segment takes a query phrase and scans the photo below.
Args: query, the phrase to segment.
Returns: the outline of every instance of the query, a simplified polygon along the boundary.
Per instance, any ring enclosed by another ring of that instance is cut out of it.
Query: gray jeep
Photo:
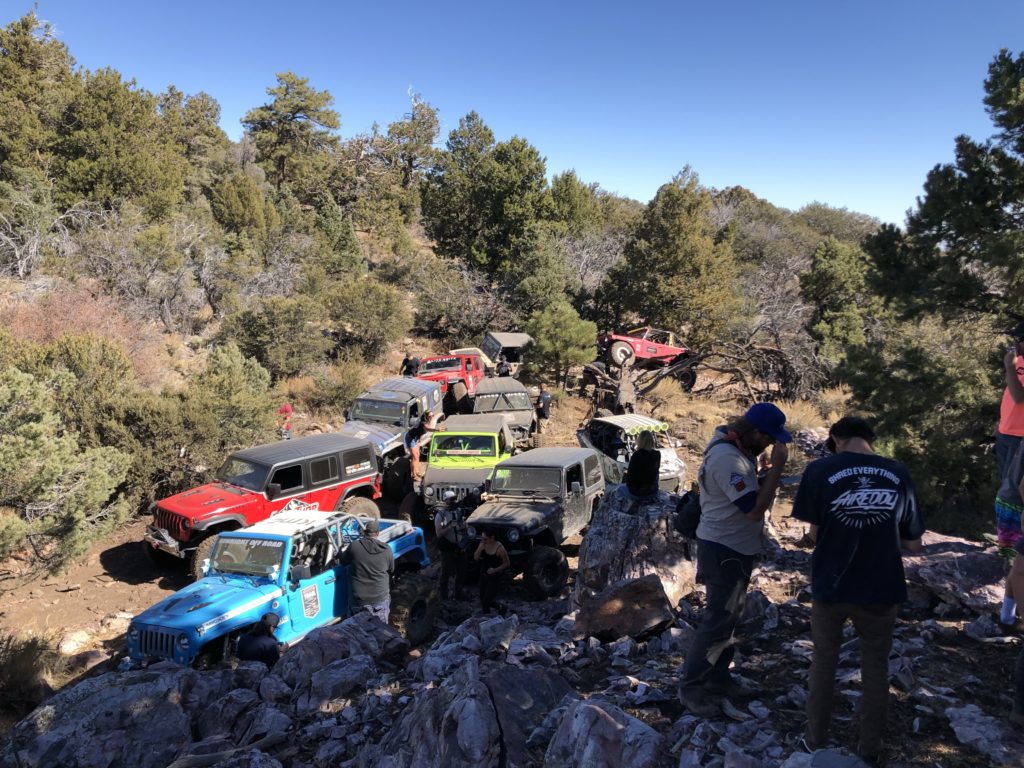
[[[491,474],[482,502],[467,519],[470,538],[477,538],[482,528],[491,529],[506,548],[514,569],[523,573],[525,586],[532,596],[539,599],[558,595],[566,584],[569,569],[565,555],[559,548],[566,539],[581,532],[588,524],[605,491],[606,483],[606,466],[594,449],[550,447],[532,450],[515,456],[497,465]]]
[[[373,445],[380,471],[382,495],[394,501],[401,501],[411,486],[409,462],[404,446],[404,435],[411,427],[418,425],[424,412],[442,413],[442,395],[439,383],[408,377],[392,377],[378,382],[357,397],[346,415],[346,421],[337,432],[343,435],[368,441]]]
[[[479,383],[473,402],[473,414],[494,414],[504,416],[515,440],[516,447],[522,450],[540,446],[542,438],[538,430],[538,420],[534,401],[528,389],[516,379],[509,377],[487,378]]]

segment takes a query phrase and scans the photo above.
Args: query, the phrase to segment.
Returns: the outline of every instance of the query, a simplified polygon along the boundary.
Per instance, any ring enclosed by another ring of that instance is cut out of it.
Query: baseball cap
[[[376,534],[380,532],[379,523],[377,519],[373,518],[367,518],[363,524],[363,528],[366,534]]]
[[[783,428],[786,420],[785,414],[774,404],[765,402],[759,402],[751,406],[744,415],[745,420],[758,430],[773,437],[780,442],[789,444],[792,440],[790,433]]]
[[[450,489],[443,494],[443,501],[447,502],[452,500],[456,498],[456,493]]]

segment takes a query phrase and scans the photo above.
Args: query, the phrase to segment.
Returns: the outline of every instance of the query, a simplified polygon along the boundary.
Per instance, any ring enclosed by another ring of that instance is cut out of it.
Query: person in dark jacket
[[[405,377],[413,377],[417,376],[420,363],[419,359],[407,351],[401,363],[399,374]]]
[[[659,475],[661,455],[657,449],[653,432],[645,430],[639,434],[636,443],[636,448],[629,461],[625,481],[628,489],[632,495],[640,497],[655,495],[659,489]]]
[[[238,640],[237,656],[240,661],[259,661],[264,663],[268,668],[272,668],[280,658],[280,645],[276,639],[274,633],[279,623],[279,615],[272,613],[266,613],[262,617],[260,622]]]
[[[352,596],[352,613],[365,610],[387,624],[390,611],[390,580],[394,573],[394,559],[390,546],[386,543],[379,540],[379,522],[373,518],[365,522],[363,529],[363,536],[351,543],[341,556],[341,563],[350,566],[349,574]]]

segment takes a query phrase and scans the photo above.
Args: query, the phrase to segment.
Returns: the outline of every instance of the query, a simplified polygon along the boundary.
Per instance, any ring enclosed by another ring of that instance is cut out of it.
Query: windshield
[[[559,469],[547,468],[519,467],[499,467],[494,470],[491,479],[491,491],[496,493],[505,492],[534,493],[550,496],[559,496],[561,488],[561,473]]]
[[[444,357],[430,360],[426,360],[422,362],[419,369],[420,373],[447,370],[460,370],[461,366],[460,358],[454,357]]]
[[[481,351],[493,361],[496,361],[501,352],[502,348],[499,342],[492,337],[486,336],[481,346]]]
[[[381,422],[401,426],[404,420],[404,405],[400,403],[368,399],[356,399],[353,404],[350,412],[352,420],[357,420]]]
[[[474,435],[440,434],[433,438],[430,451],[430,458],[446,456],[474,456],[497,457],[496,438],[492,435]]]
[[[284,541],[276,539],[250,538],[219,538],[213,552],[211,559],[211,568],[219,572],[266,576],[281,568],[284,550]]]
[[[512,393],[478,394],[474,401],[474,412],[481,413],[503,411],[533,411],[533,405],[528,394],[524,392],[510,392]]]
[[[223,482],[257,492],[263,491],[265,484],[269,468],[233,457],[229,457],[216,473],[216,478]]]

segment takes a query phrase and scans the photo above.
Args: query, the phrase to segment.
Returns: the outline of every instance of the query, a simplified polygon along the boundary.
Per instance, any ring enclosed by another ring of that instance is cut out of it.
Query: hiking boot
[[[728,678],[709,680],[705,687],[708,693],[718,696],[736,697],[750,695],[756,692],[751,686],[730,675]]]
[[[683,706],[692,714],[706,719],[721,716],[721,708],[719,704],[704,699],[693,693],[686,692],[679,690],[679,699]]]

